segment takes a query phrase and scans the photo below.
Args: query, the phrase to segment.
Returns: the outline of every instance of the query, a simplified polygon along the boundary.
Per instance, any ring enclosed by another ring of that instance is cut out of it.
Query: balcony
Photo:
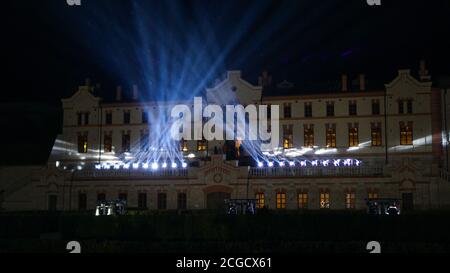
[[[386,176],[383,166],[355,166],[327,167],[316,166],[312,167],[254,167],[250,168],[250,177],[375,177],[373,176],[380,177]]]
[[[89,178],[118,178],[127,177],[152,178],[169,177],[173,178],[180,177],[188,177],[188,169],[182,168],[184,169],[162,169],[156,170],[144,169],[99,169],[89,169],[77,170],[74,174],[74,178],[84,179]]]

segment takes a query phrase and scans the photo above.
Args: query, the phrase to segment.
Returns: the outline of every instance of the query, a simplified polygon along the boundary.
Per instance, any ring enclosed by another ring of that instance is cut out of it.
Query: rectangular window
[[[334,102],[327,102],[326,107],[326,115],[327,117],[331,117],[334,116]]]
[[[82,113],[77,113],[77,124],[78,126],[82,125]]]
[[[87,209],[87,197],[86,193],[79,193],[78,198],[78,210],[82,211]]]
[[[127,201],[127,193],[119,193],[118,198],[119,200],[123,201]]]
[[[104,137],[104,152],[112,152],[112,134],[108,133],[110,134],[105,134]]]
[[[377,192],[375,191],[369,191],[368,194],[368,199],[370,200],[374,199],[378,199],[379,197]]]
[[[105,201],[106,199],[106,194],[104,193],[98,193],[97,196],[97,200],[98,202]]]
[[[349,101],[349,115],[353,116],[356,115],[357,115],[357,105],[356,101]]]
[[[288,148],[292,148],[293,146],[293,125],[284,125],[283,128],[283,147],[287,149]]]
[[[285,209],[286,207],[286,193],[282,192],[277,192],[276,195],[276,208],[279,209]]]
[[[291,103],[285,103],[284,106],[284,118],[291,118],[292,115],[291,110]]]
[[[182,210],[186,209],[187,207],[187,194],[183,192],[179,192],[177,196],[177,209]]]
[[[180,150],[184,152],[187,152],[188,150],[187,141],[182,138],[180,141]]]
[[[357,147],[359,145],[358,128],[359,127],[352,127],[350,128],[349,129],[349,147]]]
[[[49,195],[48,198],[48,210],[51,211],[56,211],[57,209],[57,195]]]
[[[374,146],[380,146],[382,145],[382,141],[381,128],[379,127],[372,127],[371,130],[371,145]]]
[[[356,208],[356,204],[355,193],[353,192],[347,192],[346,195],[345,201],[345,205],[346,209],[354,209]]]
[[[403,114],[404,112],[404,102],[403,100],[399,100],[398,103],[398,110],[399,114]]]
[[[313,147],[314,145],[314,129],[311,127],[307,128],[306,126],[304,129],[304,146],[307,147]]]
[[[336,128],[333,126],[332,126],[326,129],[326,147],[329,148],[335,148],[336,146]]]
[[[78,152],[81,153],[87,153],[88,149],[88,141],[87,134],[79,134],[78,137]]]
[[[142,117],[141,115],[142,123],[146,124],[147,122],[148,124],[148,112],[146,111],[142,111]]]
[[[413,143],[413,132],[412,123],[409,122],[408,124],[400,123],[400,145],[412,145]]]
[[[128,111],[124,112],[124,116],[123,118],[124,124],[130,124],[130,113],[131,112]]]
[[[197,143],[197,151],[206,151],[207,149],[207,140],[203,139],[202,140],[198,140]]]
[[[157,208],[160,210],[165,210],[167,207],[167,194],[165,193],[158,193],[157,198]]]
[[[413,107],[412,100],[407,100],[407,113],[410,114],[413,112]]]
[[[90,114],[89,113],[85,113],[84,116],[84,124],[87,125],[89,124],[89,116]]]
[[[307,103],[305,101],[304,108],[304,116],[307,117],[312,117],[312,104],[311,102]]]
[[[264,193],[256,193],[255,200],[256,198],[256,207],[257,209],[261,209],[264,208],[265,204],[265,197]]]
[[[149,134],[147,130],[146,130],[142,132],[141,131],[140,142],[140,150],[143,151],[148,151],[149,145]]]
[[[107,125],[111,125],[112,123],[112,112],[106,112],[105,117],[105,124]]]
[[[379,100],[372,100],[372,115],[379,115],[380,113],[380,105]]]
[[[138,208],[142,209],[146,209],[147,207],[147,193],[138,193]]]
[[[130,152],[130,133],[124,133],[122,136],[122,152]]]
[[[302,192],[298,193],[298,208],[301,209],[307,209],[308,207],[308,193],[306,192]]]
[[[326,209],[330,208],[330,193],[328,192],[321,192],[320,195],[320,208],[322,209]]]

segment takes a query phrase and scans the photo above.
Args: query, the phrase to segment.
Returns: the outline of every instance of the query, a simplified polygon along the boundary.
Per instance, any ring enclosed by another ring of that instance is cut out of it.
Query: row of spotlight
[[[136,163],[111,163],[95,164],[95,169],[101,170],[102,169],[135,169],[149,169],[153,170],[164,169],[170,168],[175,169],[179,167],[179,164],[175,162],[168,163],[166,162],[161,163],[155,162],[150,163],[146,162],[142,163],[138,163],[134,162]],[[185,162],[180,162],[181,167],[183,168],[187,168],[188,164]]]
[[[326,167],[331,166],[337,167],[344,166],[361,166],[362,161],[355,159],[328,159],[326,160],[314,160],[310,161],[306,160],[298,161],[276,161],[278,162],[270,161],[258,161],[257,166],[261,168],[264,167],[276,167],[274,166],[283,167],[287,166],[292,167],[298,166],[302,167],[313,166],[313,167],[318,166],[322,166]]]

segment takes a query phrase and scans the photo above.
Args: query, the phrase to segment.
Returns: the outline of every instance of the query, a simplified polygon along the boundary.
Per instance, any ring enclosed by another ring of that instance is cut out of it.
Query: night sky
[[[426,59],[433,78],[450,74],[450,1],[443,0],[427,1],[382,1],[382,6],[368,6],[365,0],[254,1],[178,0],[143,1],[111,0],[81,0],[81,7],[68,6],[65,0],[2,1],[2,62],[4,67],[1,97],[2,124],[9,132],[9,152],[21,155],[1,160],[8,164],[45,162],[50,147],[56,134],[60,129],[60,99],[71,95],[88,76],[94,84],[100,83],[102,95],[114,94],[114,86],[121,85],[126,89],[137,83],[145,98],[180,98],[197,93],[223,75],[226,70],[241,69],[244,77],[255,84],[262,70],[267,69],[277,83],[287,79],[295,84],[295,93],[307,93],[322,83],[337,82],[341,73],[349,73],[351,79],[359,73],[366,73],[369,84],[375,85],[385,83],[395,77],[398,68],[417,70],[420,59]]]

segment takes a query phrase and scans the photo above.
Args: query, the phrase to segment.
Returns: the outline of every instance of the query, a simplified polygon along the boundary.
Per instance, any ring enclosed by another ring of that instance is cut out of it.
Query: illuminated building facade
[[[280,209],[365,209],[367,198],[400,198],[403,210],[448,208],[450,204],[450,186],[443,163],[445,158],[442,92],[434,86],[423,65],[418,76],[412,76],[411,70],[400,70],[396,77],[379,90],[367,90],[365,75],[358,75],[356,88],[350,88],[348,76],[342,75],[339,89],[309,95],[270,95],[264,94],[271,84],[271,78],[265,73],[260,77],[258,85],[253,85],[242,79],[240,71],[230,71],[225,79],[206,91],[205,102],[223,105],[231,101],[246,105],[251,104],[280,105],[280,147],[276,152],[292,159],[281,162],[268,160],[259,164],[252,163],[248,152],[236,141],[183,140],[165,150],[173,155],[170,160],[148,160],[148,156],[157,153],[154,146],[147,144],[167,133],[163,128],[165,117],[175,102],[139,102],[137,87],[133,88],[131,100],[124,100],[122,89],[117,87],[115,101],[102,101],[88,84],[80,87],[72,97],[62,100],[64,113],[62,134],[56,139],[47,167],[11,168],[2,170],[2,181],[10,181],[3,191],[2,207],[7,210],[92,210],[98,200],[126,199],[129,207],[154,210],[197,209],[213,209],[221,207],[225,198],[256,198],[258,208]],[[290,83],[282,82],[278,88],[291,88]]]

